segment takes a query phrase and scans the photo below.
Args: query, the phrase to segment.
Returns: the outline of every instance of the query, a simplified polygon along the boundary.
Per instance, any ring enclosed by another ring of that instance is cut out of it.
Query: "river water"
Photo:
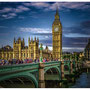
[[[89,73],[83,72],[82,73],[77,79],[76,77],[76,81],[73,83],[68,82],[68,83],[62,85],[61,87],[64,88],[90,88],[90,71]],[[51,81],[47,82],[47,83],[46,87],[49,88],[60,88],[60,82],[56,81]]]
[[[74,88],[90,88],[90,73],[83,72],[80,76],[76,81],[74,85],[69,87]]]

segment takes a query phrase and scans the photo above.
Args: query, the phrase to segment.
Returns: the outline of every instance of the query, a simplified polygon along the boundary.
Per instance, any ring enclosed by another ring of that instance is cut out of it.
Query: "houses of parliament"
[[[39,59],[40,53],[39,42],[39,38],[34,37],[36,38],[32,39],[34,38],[28,38],[28,46],[25,46],[25,42],[23,37],[23,41],[20,37],[16,40],[15,37],[13,43],[13,48],[10,48],[12,47],[8,45],[1,48],[0,51],[0,59],[4,59],[8,60],[13,59],[21,59],[19,60],[23,59],[21,60],[28,59],[34,59],[32,60],[37,59]],[[55,59],[60,59],[62,54],[62,27],[59,16],[58,10],[57,8],[54,21],[52,25],[52,41],[53,49],[51,52],[48,48],[48,46],[46,46],[46,47],[43,51],[42,53],[43,57],[43,58],[52,59],[52,58]]]
[[[39,59],[40,54],[39,43],[39,39],[35,37],[33,41],[33,38],[30,39],[29,37],[28,42],[28,46],[25,46],[25,45],[24,37],[22,41],[20,37],[19,37],[16,41],[15,37],[13,43],[13,48],[10,48],[12,47],[8,45],[6,46],[1,48],[0,51],[0,59],[4,59],[8,60],[13,59],[17,59],[21,60],[22,58],[22,60],[27,59],[34,59],[32,60],[36,59]],[[43,57],[45,58],[49,58],[49,60],[52,56],[52,53],[51,52],[48,48],[47,45],[46,47],[43,51]]]

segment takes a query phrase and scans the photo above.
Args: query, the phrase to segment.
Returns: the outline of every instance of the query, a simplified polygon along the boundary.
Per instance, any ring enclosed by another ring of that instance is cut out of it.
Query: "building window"
[[[31,58],[33,58],[33,53],[31,53]]]
[[[25,54],[24,52],[24,56],[25,58]]]

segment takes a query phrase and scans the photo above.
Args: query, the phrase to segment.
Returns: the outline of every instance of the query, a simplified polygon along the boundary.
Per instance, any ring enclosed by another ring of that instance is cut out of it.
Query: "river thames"
[[[70,87],[73,88],[90,88],[90,71],[89,73],[83,72],[80,76],[76,81],[74,85]]]

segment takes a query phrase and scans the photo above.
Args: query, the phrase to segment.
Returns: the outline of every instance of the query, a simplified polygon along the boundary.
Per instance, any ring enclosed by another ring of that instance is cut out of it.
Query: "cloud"
[[[0,28],[9,28],[5,26],[4,26],[0,26]]]
[[[63,48],[63,52],[77,52],[75,51],[79,52],[84,50],[84,48],[78,47],[63,47],[62,50]]]
[[[71,33],[69,34],[65,34],[65,37],[90,37],[90,35],[78,34],[79,33],[75,34]]]
[[[85,29],[89,29],[90,31],[90,20],[82,22],[81,23],[81,27]]]
[[[79,52],[84,50],[84,48],[79,48],[75,47],[77,48],[68,47],[64,47],[62,48],[63,52],[77,52],[75,51]],[[48,43],[47,45],[50,51],[51,49],[52,51],[52,46],[48,46]],[[43,45],[44,50],[46,47],[46,45]]]
[[[13,8],[6,8],[6,7],[1,10],[0,9],[0,13],[2,13],[2,15],[1,16],[6,19],[10,19],[15,17],[16,15],[17,17],[17,13],[20,13],[25,11],[29,11],[31,9],[22,5],[20,5],[15,8],[11,7]]]
[[[6,19],[10,19],[18,15],[15,14],[17,13],[9,13],[7,14],[8,15],[4,14],[1,16]]]
[[[52,4],[47,8],[45,9],[48,10],[56,10],[57,5],[58,7],[58,9],[62,10],[65,9],[63,10],[68,9],[82,9],[80,10],[86,9],[90,9],[90,5],[86,5],[88,4],[84,2],[57,2]]]
[[[22,3],[26,6],[30,6],[28,7],[32,6],[38,8],[44,8],[45,11],[52,10],[56,10],[57,5],[58,7],[58,9],[63,10],[67,10],[65,11],[72,9],[78,9],[83,10],[88,9],[89,10],[90,9],[90,5],[88,3],[84,2],[56,2],[52,3],[42,2],[33,2],[31,3]]]
[[[19,7],[12,9],[15,11],[13,12],[20,13],[21,12],[31,10],[29,8],[21,5],[22,6],[17,6]]]
[[[20,28],[20,31],[24,32],[28,32],[40,34],[45,33],[45,34],[52,33],[51,29],[47,28],[43,29],[45,28],[32,28],[28,27],[30,28]]]
[[[80,52],[84,50],[84,48],[82,48],[78,47],[80,48],[76,47],[62,47],[63,52],[77,52],[75,51]],[[45,45],[44,43],[43,47],[45,50],[46,46],[47,45],[50,51],[51,49],[52,51],[52,46],[50,46],[47,44]]]
[[[85,47],[88,41],[89,37],[63,37],[63,47],[76,47],[79,48],[77,47],[84,48]]]
[[[0,9],[0,13],[7,13],[14,12],[15,13],[16,12],[17,13],[30,10],[31,9],[22,5],[20,5],[15,8],[11,7],[11,8],[6,7],[1,10]]]
[[[2,36],[8,36],[10,34],[8,33],[0,33],[0,36],[4,37]]]
[[[49,7],[50,4],[49,3],[41,2],[32,2],[30,3],[22,3],[26,6],[33,6],[37,8]]]
[[[0,13],[4,14],[1,16],[6,19],[7,19],[8,16],[8,19],[13,18],[17,15],[13,16],[11,15],[10,17],[9,13],[16,13],[14,14],[21,13],[22,12],[31,10],[30,7],[34,7],[39,9],[43,9],[45,11],[52,10],[56,10],[57,5],[58,7],[58,9],[66,11],[69,11],[70,9],[74,9],[87,10],[85,9],[90,10],[90,5],[88,3],[82,2],[56,2],[52,3],[46,2],[28,2],[24,3],[20,3],[22,4],[16,6],[16,8],[12,7],[4,7],[4,8],[0,10]],[[32,17],[37,18],[36,16],[32,16]]]
[[[69,37],[90,37],[90,20],[86,21],[83,21],[76,25],[71,27],[63,27],[63,32],[64,36]]]
[[[22,16],[17,17],[20,19],[24,19],[26,17]]]
[[[10,12],[14,9],[10,8],[5,8],[7,7],[3,8],[4,9],[0,10],[0,13],[5,13]]]

